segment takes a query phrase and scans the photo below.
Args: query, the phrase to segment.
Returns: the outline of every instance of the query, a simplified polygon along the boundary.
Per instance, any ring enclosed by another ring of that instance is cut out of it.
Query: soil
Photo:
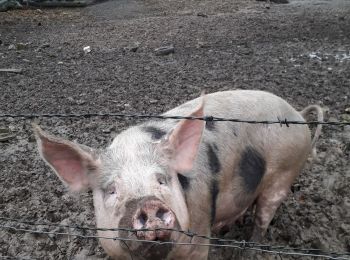
[[[258,89],[272,92],[284,98],[299,110],[309,104],[318,104],[325,108],[328,120],[349,120],[350,72],[350,1],[344,0],[291,0],[289,4],[277,4],[247,0],[171,0],[116,0],[97,4],[84,8],[63,8],[18,10],[0,13],[0,68],[22,69],[21,73],[0,72],[0,113],[72,113],[95,112],[160,113],[198,96],[202,90],[210,92],[232,89]],[[59,180],[39,157],[30,124],[34,121],[51,133],[97,148],[106,147],[116,134],[137,121],[132,119],[115,119],[106,117],[88,119],[80,118],[0,119],[0,129],[11,132],[15,137],[0,142],[0,216],[29,221],[94,226],[94,216],[90,192],[77,195],[68,193]],[[308,164],[292,188],[291,194],[278,210],[268,230],[265,242],[269,244],[318,249],[337,252],[350,251],[350,128],[325,126],[318,144],[318,154],[312,165]],[[107,257],[95,239],[16,232],[0,228],[0,255],[31,259],[102,259]],[[240,240],[246,239],[251,223],[248,217],[245,225],[236,225],[224,237]],[[237,253],[231,249],[212,248],[209,259],[233,259]],[[167,55],[156,55],[155,48],[174,45],[174,53]],[[282,259],[271,254],[258,254],[255,259]],[[1,225],[26,226],[2,220]],[[82,51],[85,46],[91,46],[91,53]],[[67,231],[52,227],[53,231]],[[39,230],[47,230],[42,226],[37,226]],[[284,255],[283,259],[295,259]]]

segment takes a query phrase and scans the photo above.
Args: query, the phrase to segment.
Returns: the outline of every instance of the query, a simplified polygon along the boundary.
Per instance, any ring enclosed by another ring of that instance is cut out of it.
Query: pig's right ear
[[[175,128],[165,139],[162,144],[164,149],[169,157],[171,167],[177,172],[183,174],[188,172],[192,170],[198,151],[201,140],[202,134],[205,124],[204,120],[189,120],[183,119],[177,124]],[[203,117],[204,109],[204,97],[202,97],[201,103],[199,107],[195,109],[192,113],[187,116],[191,117]]]
[[[99,164],[98,160],[94,158],[93,153],[88,151],[87,149],[82,149],[79,145],[69,141],[48,135],[48,134],[41,130],[39,126],[33,124],[34,131],[36,138],[40,155],[55,172],[62,181],[69,186],[72,191],[80,191],[92,186],[91,180],[93,176],[97,172]]]

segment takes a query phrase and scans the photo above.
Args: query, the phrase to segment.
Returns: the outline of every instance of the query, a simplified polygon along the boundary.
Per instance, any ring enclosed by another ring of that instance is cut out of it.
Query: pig
[[[97,150],[47,134],[36,125],[34,129],[40,155],[69,189],[76,192],[92,189],[97,228],[122,228],[137,230],[133,232],[121,230],[98,231],[99,236],[123,238],[127,240],[100,239],[100,243],[109,256],[114,259],[208,259],[208,246],[186,245],[186,243],[210,243],[205,238],[189,236],[169,229],[189,231],[198,234],[208,236],[234,224],[250,207],[254,206],[254,225],[251,237],[251,241],[261,241],[278,207],[287,196],[293,182],[299,174],[313,149],[321,131],[321,125],[317,126],[313,140],[307,125],[292,125],[282,127],[278,124],[253,124],[230,122],[164,119],[148,121],[130,128],[117,135],[109,147],[102,150]],[[316,111],[318,120],[323,121],[323,114],[320,106],[312,105],[299,112],[281,98],[267,92],[250,90],[235,90],[212,93],[198,98],[183,104],[163,114],[165,116],[184,116],[199,117],[208,116],[254,120],[267,120],[286,119],[290,121],[303,121],[312,111]],[[163,242],[160,246],[150,242]]]

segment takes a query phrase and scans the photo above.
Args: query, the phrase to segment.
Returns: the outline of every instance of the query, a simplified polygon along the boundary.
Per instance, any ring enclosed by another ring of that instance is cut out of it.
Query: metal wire
[[[3,217],[0,217],[1,220],[12,221],[21,224],[36,226],[50,226],[66,228],[76,228],[84,230],[116,231],[126,231],[130,232],[145,231],[150,231],[169,230],[175,232],[179,232],[192,238],[197,237],[209,240],[209,243],[195,243],[168,241],[149,241],[131,238],[113,237],[89,235],[76,234],[68,232],[63,232],[43,231],[17,227],[6,225],[0,225],[0,228],[16,231],[32,233],[37,234],[58,235],[71,236],[88,239],[105,239],[121,241],[130,241],[144,243],[150,243],[158,245],[165,245],[167,244],[183,246],[189,245],[194,246],[207,246],[233,248],[243,250],[251,250],[264,253],[276,254],[281,255],[318,257],[322,258],[340,260],[349,259],[350,253],[348,252],[343,253],[327,252],[323,252],[318,249],[311,249],[293,248],[282,246],[265,245],[251,242],[233,240],[229,239],[215,238],[196,234],[189,231],[185,231],[173,229],[131,229],[121,228],[105,229],[88,227],[84,227],[73,225],[63,225],[51,223],[38,223],[27,221],[23,221],[15,219]],[[228,243],[230,244],[223,244]]]
[[[80,118],[103,117],[126,118],[151,119],[169,119],[178,120],[182,119],[193,120],[202,120],[208,122],[233,122],[237,123],[260,124],[279,124],[280,126],[299,125],[322,125],[341,126],[350,125],[350,122],[342,121],[333,122],[315,121],[307,121],[309,122],[283,119],[277,118],[277,120],[246,120],[242,119],[226,118],[210,116],[199,117],[187,116],[167,116],[163,115],[139,114],[133,114],[111,113],[83,113],[79,114],[75,113],[63,114],[58,113],[50,114],[37,114],[0,114],[0,119],[13,118],[22,119],[45,118]]]

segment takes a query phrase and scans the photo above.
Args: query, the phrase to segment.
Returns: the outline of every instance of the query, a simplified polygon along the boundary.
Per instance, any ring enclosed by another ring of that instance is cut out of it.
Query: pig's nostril
[[[146,223],[148,219],[147,214],[144,212],[142,212],[139,217],[139,219],[140,223],[144,226]]]
[[[161,208],[159,209],[158,210],[156,214],[156,217],[162,220],[164,220],[164,216],[167,211],[167,210]]]

